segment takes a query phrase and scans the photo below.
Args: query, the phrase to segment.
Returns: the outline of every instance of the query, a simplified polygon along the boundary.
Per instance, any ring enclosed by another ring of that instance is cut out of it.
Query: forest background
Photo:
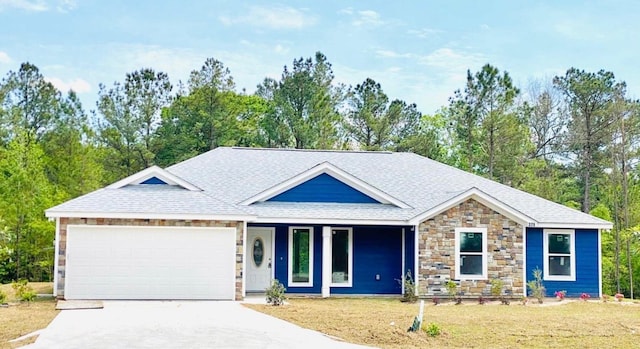
[[[99,85],[96,105],[87,109],[73,91],[61,91],[46,81],[36,65],[26,62],[5,74],[0,84],[0,284],[23,278],[33,281],[52,281],[55,225],[44,217],[44,209],[94,190],[153,165],[164,167],[221,146],[413,152],[611,221],[615,228],[602,234],[603,286],[605,294],[622,293],[631,298],[640,285],[640,180],[637,165],[640,158],[640,102],[627,97],[626,84],[609,71],[587,71],[571,67],[563,75],[529,81],[525,86],[516,86],[508,73],[488,63],[478,71],[467,71],[466,83],[450,94],[449,103],[431,115],[422,114],[415,103],[388,96],[380,84],[369,78],[348,86],[336,82],[330,61],[319,51],[309,58],[298,58],[283,68],[280,79],[265,78],[251,95],[236,88],[232,74],[222,61],[210,58],[174,86],[166,73],[145,67],[127,74],[122,81]]]

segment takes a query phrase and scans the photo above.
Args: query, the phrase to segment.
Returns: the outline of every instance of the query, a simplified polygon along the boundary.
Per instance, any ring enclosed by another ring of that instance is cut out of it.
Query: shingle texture
[[[168,212],[177,213],[184,212],[210,214],[247,214],[265,218],[302,218],[383,220],[405,222],[473,188],[488,194],[502,204],[531,218],[537,223],[593,224],[607,226],[608,222],[524,192],[411,153],[323,151],[241,148],[231,148],[221,147],[167,168],[167,171],[201,188],[202,192],[194,192],[162,185],[131,186],[115,190],[102,189],[53,208],[50,212],[81,210],[106,210],[110,212],[136,210],[161,213]],[[410,208],[401,209],[390,205],[364,204],[336,204],[259,202],[247,206],[239,204],[325,162],[329,163],[377,189],[407,204]],[[137,187],[154,187],[145,189]]]

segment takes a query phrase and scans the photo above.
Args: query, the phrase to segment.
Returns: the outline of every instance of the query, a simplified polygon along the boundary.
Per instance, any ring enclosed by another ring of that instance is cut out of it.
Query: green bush
[[[491,293],[493,297],[501,297],[504,284],[505,283],[501,280],[496,278],[491,280]]]
[[[20,300],[29,302],[34,300],[37,295],[31,286],[28,285],[28,280],[22,279],[12,283],[12,288],[14,289],[16,297]]]
[[[266,290],[266,300],[267,304],[271,304],[274,306],[278,306],[283,304],[286,298],[285,293],[286,289],[283,284],[278,281],[280,280],[274,279],[271,284]]]
[[[544,300],[546,290],[543,284],[542,279],[542,272],[538,267],[532,272],[534,280],[527,282],[527,286],[531,292],[531,295],[538,300],[538,303],[542,304]]]
[[[417,301],[418,297],[416,294],[415,284],[411,274],[411,273],[410,269],[406,274],[403,283],[404,281],[404,291],[402,299],[403,302],[415,303]],[[400,281],[401,283],[401,280],[397,280]]]
[[[457,288],[458,286],[455,281],[451,280],[448,280],[445,285],[448,295],[450,299],[454,299],[456,298]]]
[[[434,337],[435,337],[441,334],[443,332],[442,331],[439,325],[435,323],[429,323],[424,329],[424,330],[429,336]]]
[[[0,304],[6,304],[7,302],[7,296],[5,292],[1,290],[0,291]]]

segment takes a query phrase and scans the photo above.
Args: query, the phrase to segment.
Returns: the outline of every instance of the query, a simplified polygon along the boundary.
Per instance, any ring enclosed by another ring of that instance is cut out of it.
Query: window
[[[456,279],[465,279],[469,280],[480,279],[487,279],[487,228],[456,228],[455,233],[455,273]]]
[[[545,230],[543,239],[544,263],[544,280],[570,281],[575,281],[575,232],[572,230]]]
[[[332,231],[331,243],[332,261],[332,281],[331,286],[336,287],[348,287],[352,286],[352,260],[353,256],[352,247],[352,228],[334,228]]]
[[[313,227],[289,227],[289,242],[288,265],[289,286],[300,286],[304,287],[313,285]]]

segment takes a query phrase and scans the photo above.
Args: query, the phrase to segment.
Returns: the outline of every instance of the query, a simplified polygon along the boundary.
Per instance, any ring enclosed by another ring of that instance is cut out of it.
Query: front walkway
[[[318,332],[305,329],[295,325],[246,308],[237,302],[210,301],[104,301],[104,309],[72,310],[63,310],[41,334],[35,343],[23,348],[36,349],[63,348],[67,349],[104,348],[275,348],[367,348],[362,346],[336,341]]]

